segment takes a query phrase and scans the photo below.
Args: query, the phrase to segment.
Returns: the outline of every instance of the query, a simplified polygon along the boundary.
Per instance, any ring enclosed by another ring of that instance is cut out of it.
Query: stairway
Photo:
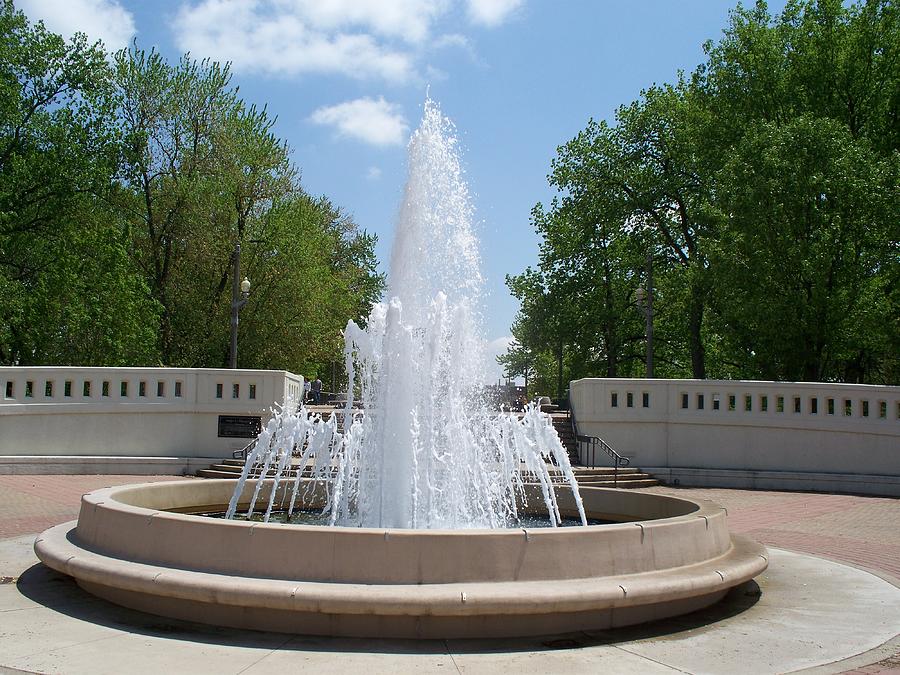
[[[223,459],[221,463],[213,464],[207,469],[197,470],[196,475],[203,478],[232,479],[240,478],[246,460],[240,459]],[[250,477],[257,478],[261,473],[259,469],[254,469],[249,473]],[[311,477],[311,473],[309,469],[305,469],[302,475],[305,477]],[[275,469],[270,469],[267,475],[272,478],[275,474]]]
[[[553,414],[552,418],[554,427],[563,445],[566,449],[578,484],[582,486],[632,488],[658,486],[660,481],[634,467],[619,467],[617,479],[614,467],[598,467],[594,468],[581,466],[581,462],[577,451],[577,444],[569,416],[564,414]]]
[[[639,468],[627,467],[619,467],[617,481],[613,467],[602,467],[592,468],[575,466],[573,470],[578,484],[583,487],[614,487],[622,489],[650,487],[659,485],[659,481],[652,476],[643,472]]]
[[[613,467],[601,467],[593,468],[577,466],[573,466],[573,471],[579,486],[629,488],[648,487],[660,484],[656,479],[637,468],[623,467],[619,469],[617,481]],[[197,470],[197,476],[204,478],[227,479],[236,479],[240,477],[244,464],[244,460],[236,459],[225,459],[221,463],[212,465],[207,469]],[[562,481],[562,473],[553,472],[555,480]],[[252,477],[258,477],[258,471],[252,473]],[[274,471],[269,471],[270,475],[274,475]],[[303,473],[308,476],[308,470]]]
[[[580,465],[580,461],[577,450],[577,445],[571,422],[571,418],[564,414],[553,414],[551,417],[553,425],[562,444],[567,450],[570,463],[573,467]]]
[[[207,469],[201,469],[196,472],[197,476],[203,478],[239,478],[246,460],[238,459],[225,459],[217,464],[213,464]]]
[[[617,478],[614,467],[589,467],[581,466],[570,418],[566,414],[551,414],[554,427],[563,445],[566,449],[578,484],[582,486],[629,488],[651,487],[659,484],[658,480],[634,467],[619,467]],[[219,463],[213,464],[207,469],[197,470],[197,477],[235,479],[240,477],[245,461],[241,459],[224,459]],[[322,412],[324,420],[331,414],[326,409]],[[259,471],[252,472],[252,477],[258,477]],[[304,470],[304,474],[308,476],[309,472]],[[274,475],[274,471],[270,471],[270,475]],[[558,474],[560,481],[562,476]]]

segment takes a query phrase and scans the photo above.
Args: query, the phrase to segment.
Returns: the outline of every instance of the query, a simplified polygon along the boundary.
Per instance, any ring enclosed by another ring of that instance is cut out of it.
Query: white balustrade
[[[285,371],[153,368],[33,367],[0,367],[0,471],[21,471],[13,458],[44,457],[132,457],[221,458],[244,446],[251,439],[220,436],[219,415],[260,417],[263,424],[270,417],[272,405],[301,397],[303,378]],[[22,466],[30,464],[23,459]]]
[[[861,476],[871,476],[862,482],[888,482],[890,494],[900,489],[900,387],[844,384],[706,380],[584,379],[571,382],[572,403],[580,434],[600,436],[635,466],[657,471],[664,478],[709,476],[718,471],[718,484],[751,487],[772,486],[776,477],[759,473],[807,474],[781,487],[872,491],[860,484]],[[815,474],[819,487],[810,482]]]

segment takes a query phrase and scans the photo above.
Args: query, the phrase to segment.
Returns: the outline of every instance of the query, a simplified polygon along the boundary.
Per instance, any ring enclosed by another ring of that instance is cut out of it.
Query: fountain
[[[364,329],[351,322],[345,332],[345,359],[350,381],[345,408],[326,420],[288,402],[264,428],[239,479],[123,486],[84,495],[78,520],[41,533],[34,549],[44,564],[74,577],[85,590],[116,603],[166,616],[230,626],[325,635],[399,637],[521,636],[621,626],[680,614],[707,606],[767,567],[765,548],[728,532],[724,510],[716,505],[630,491],[577,487],[566,454],[547,417],[532,406],[523,417],[491,413],[472,396],[481,387],[480,270],[470,205],[449,120],[428,100],[421,125],[410,141],[410,169],[392,255],[387,303],[376,305]],[[326,513],[329,526],[270,523],[274,511],[302,509]],[[519,524],[525,514],[543,514],[551,527],[537,529]],[[226,520],[198,516],[209,511],[226,511]],[[557,527],[565,517],[580,520],[579,527]],[[263,522],[232,518],[257,511]],[[588,525],[587,517],[612,524]]]
[[[294,478],[287,510],[293,512],[301,482],[296,466],[307,468],[312,478],[326,485],[331,525],[427,529],[501,528],[516,524],[519,504],[527,504],[523,474],[538,484],[551,526],[561,521],[553,484],[556,475],[572,488],[582,524],[586,522],[567,454],[548,417],[532,406],[523,417],[490,414],[477,395],[482,390],[483,342],[477,322],[481,284],[480,263],[466,185],[462,178],[453,128],[431,100],[426,101],[423,120],[409,142],[410,167],[391,260],[387,303],[376,304],[364,330],[350,320],[345,331],[345,364],[350,378],[344,411],[325,422],[302,408],[295,413],[290,404],[271,419],[249,457],[226,514],[233,518],[245,480],[253,473],[272,475],[276,486]],[[268,523],[275,502],[268,500],[263,520]],[[362,401],[365,415],[353,413],[357,396]],[[298,461],[291,461],[295,448],[302,454]],[[252,499],[248,517],[256,505]]]

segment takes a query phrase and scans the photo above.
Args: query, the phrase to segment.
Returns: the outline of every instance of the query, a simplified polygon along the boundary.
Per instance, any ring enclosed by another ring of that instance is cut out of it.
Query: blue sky
[[[546,179],[556,148],[576,135],[590,118],[610,120],[617,106],[633,101],[647,85],[675,80],[679,69],[690,71],[703,60],[702,43],[719,37],[734,3],[721,0],[221,0],[15,0],[28,16],[67,36],[78,30],[116,50],[136,38],[140,47],[154,46],[172,61],[184,53],[233,63],[234,82],[247,100],[264,105],[278,117],[277,133],[290,142],[307,191],[326,195],[366,229],[379,235],[378,257],[386,266],[406,168],[405,146],[410,131],[418,125],[426,90],[456,124],[480,235],[486,287],[485,337],[502,352],[518,305],[505,288],[504,277],[536,264],[539,241],[528,220],[535,202],[547,203],[553,196]],[[785,1],[774,0],[769,7],[779,12]]]

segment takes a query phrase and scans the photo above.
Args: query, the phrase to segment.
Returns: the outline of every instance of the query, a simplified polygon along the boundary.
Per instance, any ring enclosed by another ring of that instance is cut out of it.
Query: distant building
[[[525,397],[527,389],[523,386],[518,386],[514,384],[497,384],[485,385],[483,392],[485,400],[490,406],[497,408],[514,408],[518,400]]]

